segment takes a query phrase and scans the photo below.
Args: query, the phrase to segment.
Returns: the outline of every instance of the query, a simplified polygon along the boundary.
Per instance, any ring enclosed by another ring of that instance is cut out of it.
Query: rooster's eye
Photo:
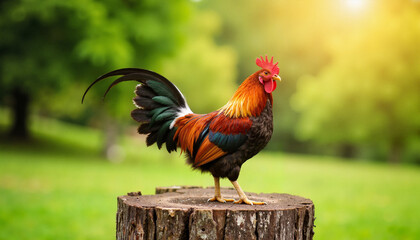
[[[263,73],[266,75],[268,75],[268,72],[266,71]]]

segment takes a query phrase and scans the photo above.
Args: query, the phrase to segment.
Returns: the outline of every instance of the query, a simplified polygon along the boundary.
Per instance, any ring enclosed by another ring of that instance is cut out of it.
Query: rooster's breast
[[[270,101],[267,101],[266,107],[261,114],[257,117],[251,117],[253,124],[248,134],[247,133],[248,138],[243,147],[243,150],[245,154],[245,158],[243,162],[252,157],[262,150],[267,144],[270,140],[273,132],[273,120],[272,107]]]
[[[252,126],[247,134],[247,140],[243,145],[239,147],[237,151],[228,154],[214,161],[200,167],[202,171],[207,171],[211,172],[213,176],[222,178],[226,177],[232,181],[236,181],[239,175],[240,169],[243,163],[261,151],[267,144],[271,138],[273,131],[273,120],[272,107],[270,101],[268,100],[264,109],[258,117],[250,117],[252,122]]]

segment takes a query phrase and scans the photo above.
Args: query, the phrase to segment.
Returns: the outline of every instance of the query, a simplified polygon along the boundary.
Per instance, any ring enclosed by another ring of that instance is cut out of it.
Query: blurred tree
[[[83,0],[64,1],[56,0],[37,1],[33,0],[7,0],[0,2],[0,27],[2,35],[0,39],[0,97],[8,98],[13,114],[13,124],[10,132],[11,136],[24,138],[28,136],[28,118],[32,103],[43,97],[45,99],[45,93],[55,92],[68,87],[76,81],[92,81],[92,76],[96,76],[111,69],[122,67],[137,66],[148,67],[163,56],[174,51],[183,40],[183,33],[180,29],[180,25],[187,21],[192,4],[186,0],[181,0],[166,2],[162,4],[158,1],[125,1],[109,0],[105,1]],[[48,95],[49,101],[53,101]]]
[[[363,18],[355,19],[349,19],[349,24],[345,34],[332,36],[330,40],[330,63],[317,75],[303,77],[299,83],[297,92],[294,99],[294,106],[301,114],[298,130],[299,136],[303,139],[312,139],[325,144],[340,143],[345,146],[366,146],[377,151],[383,149],[387,151],[388,159],[392,162],[398,162],[408,151],[413,142],[420,143],[420,57],[418,53],[420,49],[419,41],[420,37],[420,11],[418,3],[409,1],[395,3],[371,5],[371,12]]]
[[[208,11],[199,11],[192,15],[192,20],[188,27],[189,36],[186,42],[181,47],[175,56],[167,59],[163,63],[163,71],[166,77],[176,83],[185,96],[189,105],[195,113],[205,113],[213,111],[221,107],[228,101],[235,91],[237,87],[235,84],[236,72],[236,55],[233,49],[227,46],[218,46],[215,42],[213,36],[219,32],[220,28],[220,18],[212,12]]]

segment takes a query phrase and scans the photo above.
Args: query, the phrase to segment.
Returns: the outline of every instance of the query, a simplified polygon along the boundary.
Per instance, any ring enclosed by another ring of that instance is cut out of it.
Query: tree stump
[[[116,239],[123,239],[209,239],[223,239],[227,240],[250,239],[312,239],[314,222],[314,206],[311,200],[287,194],[264,194],[246,193],[250,200],[265,201],[267,205],[252,206],[242,204],[207,202],[207,199],[214,195],[214,188],[204,189],[194,186],[180,187],[157,188],[156,191],[162,194],[142,196],[140,192],[129,193],[128,195],[118,197],[118,206],[116,222]],[[223,197],[238,199],[236,190],[223,188],[221,192]]]

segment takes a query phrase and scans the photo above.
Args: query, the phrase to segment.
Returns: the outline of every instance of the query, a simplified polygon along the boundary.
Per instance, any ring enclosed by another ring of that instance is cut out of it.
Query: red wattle
[[[265,81],[264,84],[264,88],[267,93],[271,93],[272,92],[276,89],[276,85],[277,85],[275,81],[273,80],[268,80],[270,81]]]

